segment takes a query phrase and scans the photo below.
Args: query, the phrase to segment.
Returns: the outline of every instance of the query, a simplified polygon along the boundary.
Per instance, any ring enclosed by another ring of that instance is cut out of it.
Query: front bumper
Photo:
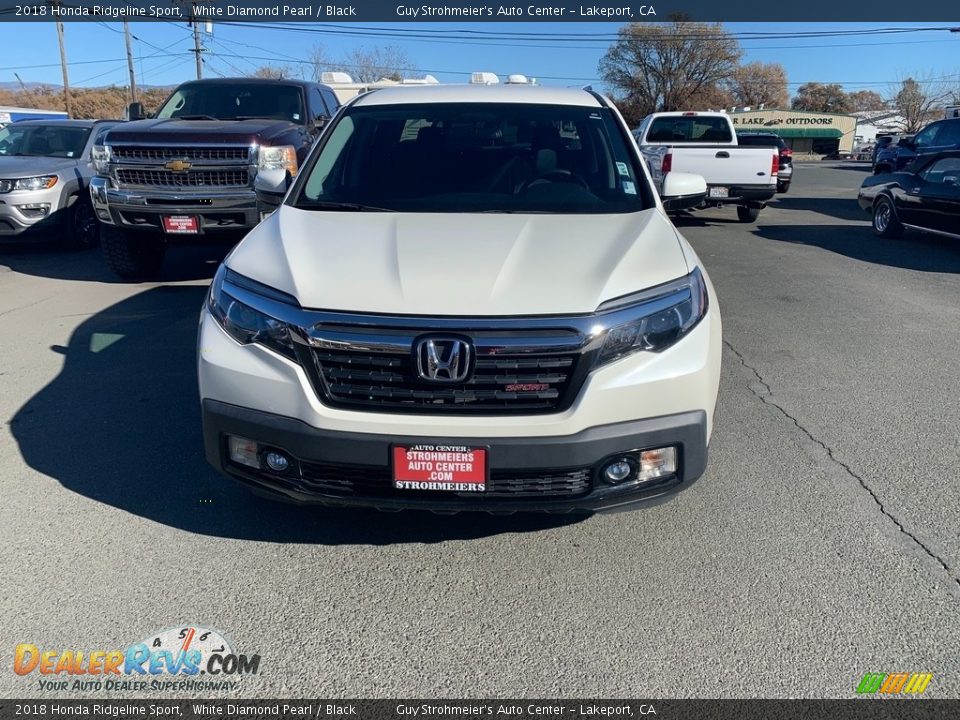
[[[254,189],[224,191],[206,190],[198,187],[194,192],[141,189],[117,189],[109,178],[95,177],[90,181],[90,193],[96,214],[101,222],[128,229],[163,231],[163,216],[192,216],[198,218],[198,235],[251,229],[260,221]],[[189,239],[190,235],[174,235]]]
[[[11,241],[21,241],[40,237],[46,232],[57,229],[64,221],[66,213],[60,212],[63,204],[64,190],[63,183],[59,182],[53,188],[33,191],[19,191],[0,194],[0,239]]]
[[[254,491],[287,501],[309,504],[370,507],[385,510],[420,509],[441,512],[480,511],[509,513],[533,511],[558,513],[610,510],[661,501],[691,485],[704,472],[707,458],[707,416],[703,410],[589,428],[572,436],[534,437],[425,437],[346,432],[314,428],[297,419],[205,399],[202,404],[204,442],[207,460],[219,471],[251,487]],[[487,447],[491,479],[487,493],[468,493],[396,490],[391,483],[390,451],[393,444],[410,445],[424,442]],[[622,452],[673,445],[678,449],[678,473],[641,485],[608,485],[598,476],[603,460]],[[297,461],[283,474],[236,464],[228,461],[226,435],[240,436],[287,453]],[[519,495],[508,491],[510,484],[530,475],[578,478],[576,490],[529,492]]]

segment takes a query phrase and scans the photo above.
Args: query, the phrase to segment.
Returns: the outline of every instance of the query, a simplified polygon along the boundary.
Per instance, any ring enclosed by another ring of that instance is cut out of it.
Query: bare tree
[[[899,88],[891,99],[891,103],[901,117],[901,126],[905,133],[915,133],[928,123],[940,115],[941,108],[949,102],[951,94],[946,86],[933,80],[929,77],[919,80],[909,77],[901,81]]]
[[[329,57],[325,49],[321,44],[317,43],[310,50],[308,56],[308,60],[310,67],[309,73],[314,81],[320,81],[323,72],[329,71],[334,69],[334,63]]]
[[[853,108],[850,98],[840,84],[825,84],[814,82],[809,82],[799,87],[791,105],[792,109],[817,112],[836,113],[842,114],[851,112]]]
[[[763,105],[770,108],[786,108],[789,101],[786,72],[782,65],[774,63],[751,62],[740,66],[734,70],[726,84],[734,104],[756,108]]]
[[[348,73],[355,81],[363,83],[371,83],[385,78],[395,80],[401,80],[405,73],[412,69],[411,62],[403,49],[393,45],[387,46],[355,49],[347,53],[340,62],[336,63],[334,68]]]
[[[847,93],[851,103],[853,111],[866,111],[883,110],[888,106],[881,95],[871,90],[861,90]]]
[[[251,77],[273,79],[288,79],[293,77],[293,73],[289,67],[278,65],[265,65],[256,69],[251,75]]]
[[[599,71],[604,81],[612,87],[622,104],[641,116],[651,112],[685,109],[698,95],[717,87],[732,75],[742,54],[738,42],[725,31],[720,24],[690,22],[674,17],[670,22],[663,24],[632,23],[621,27],[617,39],[599,62]]]

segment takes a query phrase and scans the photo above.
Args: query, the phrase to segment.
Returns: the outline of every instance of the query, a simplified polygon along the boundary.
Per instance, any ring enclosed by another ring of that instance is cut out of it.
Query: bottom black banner
[[[618,720],[623,718],[685,720],[941,720],[960,718],[960,700],[888,699],[864,699],[853,700],[493,700],[204,700],[0,700],[0,720],[15,718],[40,720],[82,717],[127,718],[169,718],[192,720],[196,718],[279,718],[289,720],[327,720],[353,718],[364,720],[558,720]]]

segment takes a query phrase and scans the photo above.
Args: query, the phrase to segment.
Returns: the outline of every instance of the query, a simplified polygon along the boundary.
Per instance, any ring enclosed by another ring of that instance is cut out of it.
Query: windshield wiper
[[[185,120],[204,120],[217,121],[220,119],[209,115],[201,114],[197,114],[195,115],[182,115],[173,117],[170,119]]]
[[[356,203],[326,201],[308,200],[302,205],[302,209],[312,209],[336,211],[346,211],[361,212],[365,211],[384,212],[396,212],[395,210],[379,207]]]

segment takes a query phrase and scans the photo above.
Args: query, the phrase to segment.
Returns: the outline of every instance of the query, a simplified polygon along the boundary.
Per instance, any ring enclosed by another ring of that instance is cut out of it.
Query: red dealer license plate
[[[163,216],[163,223],[164,229],[167,233],[178,234],[194,234],[198,233],[198,221],[196,217],[192,216],[181,216]]]
[[[487,480],[487,449],[473,447],[421,444],[413,446],[394,446],[392,450],[393,470],[393,484],[396,489],[465,492],[485,492]]]

